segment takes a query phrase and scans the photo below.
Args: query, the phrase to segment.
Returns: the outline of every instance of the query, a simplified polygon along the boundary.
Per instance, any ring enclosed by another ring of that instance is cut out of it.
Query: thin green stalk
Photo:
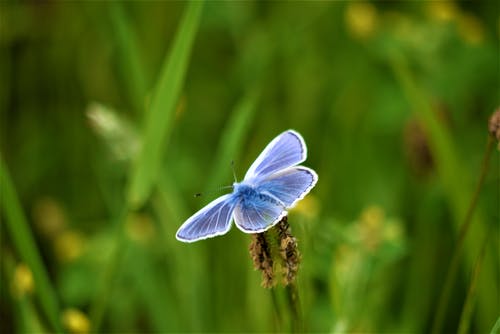
[[[126,250],[126,238],[124,228],[125,222],[129,213],[128,209],[123,209],[115,224],[115,237],[116,235],[115,243],[108,265],[106,266],[101,285],[97,289],[96,295],[90,309],[89,315],[92,328],[91,332],[99,332],[104,315],[106,310],[106,306],[110,298],[115,278],[120,264]]]
[[[488,241],[486,237],[482,248],[476,264],[473,271],[471,280],[465,302],[463,308],[458,329],[458,334],[465,334],[469,332],[470,322],[472,315],[478,278],[485,255],[486,245]]]
[[[278,301],[278,298],[275,287],[270,289],[272,300],[273,306],[277,321],[277,325],[276,332],[280,332],[282,331],[282,327],[283,319],[280,309]]]
[[[285,287],[287,296],[287,301],[290,314],[291,318],[291,329],[292,333],[298,333],[303,331],[302,324],[302,318],[300,308],[300,303],[299,298],[298,289],[295,282],[292,282]]]
[[[140,244],[132,242],[128,242],[127,248],[130,250],[127,254],[126,263],[130,262],[135,263],[134,270],[127,270],[126,276],[131,278],[131,283],[138,292],[139,302],[143,305],[142,308],[151,325],[151,331],[161,333],[176,332],[186,329],[181,326],[182,320],[182,314],[178,303],[172,303],[172,300],[180,301],[176,294],[177,288],[171,286],[171,275],[162,275],[163,270],[159,270],[157,263],[149,260],[150,255],[150,250],[146,249]]]
[[[489,162],[494,145],[494,139],[489,135],[485,154],[483,160],[479,179],[464,221],[460,229],[456,247],[452,257],[438,305],[437,310],[432,329],[433,334],[441,333],[443,323],[446,313],[447,307],[452,289],[454,284],[460,263],[461,256],[467,234],[469,230],[472,221],[472,217],[483,185],[488,172]]]
[[[135,31],[131,28],[123,8],[123,3],[118,1],[110,1],[108,5],[110,20],[113,30],[113,36],[118,47],[118,53],[121,72],[121,76],[126,79],[122,81],[127,85],[127,92],[130,97],[131,105],[136,113],[140,111],[144,110],[144,103],[147,90],[145,70],[141,59]]]
[[[8,300],[2,300],[8,304],[13,304],[13,308],[14,316],[12,320],[16,324],[15,328],[17,328],[19,333],[49,333],[48,327],[40,321],[40,314],[36,309],[30,294],[25,292],[15,296],[7,295]],[[2,278],[9,278],[14,277],[16,268],[16,260],[11,252],[3,252],[1,260],[2,260],[1,267],[2,272],[0,274]]]
[[[190,331],[199,331],[203,326],[201,320],[204,313],[202,306],[202,296],[206,296],[205,282],[198,279],[204,275],[203,268],[198,264],[202,263],[201,254],[198,249],[191,247],[179,248],[180,244],[175,238],[175,234],[180,222],[187,217],[189,212],[177,189],[177,185],[168,173],[164,173],[159,177],[158,190],[153,201],[154,210],[158,215],[160,223],[164,229],[161,235],[165,253],[169,257],[170,264],[168,269],[170,273],[175,273],[170,282],[173,293],[168,297],[178,300],[176,311],[180,319],[179,323],[189,324],[189,328],[183,328],[183,330]]]
[[[290,320],[290,328],[292,333],[302,332],[303,330],[302,314],[300,308],[299,293],[295,278],[291,281],[283,280],[285,287],[286,307],[287,307]],[[286,237],[288,231],[286,227],[284,230],[281,224],[287,224],[282,222],[270,229],[264,232],[264,236],[270,248],[273,263],[281,263],[281,266],[287,266],[286,260],[281,253],[282,252],[281,245],[282,238]],[[279,279],[276,276],[276,266],[273,265],[274,279]],[[274,303],[277,314],[279,311],[278,303]],[[274,292],[275,287],[271,288]],[[277,297],[274,294],[273,297]]]
[[[0,191],[1,197],[0,206],[5,212],[6,218],[5,222],[14,246],[22,259],[29,267],[32,271],[35,283],[35,292],[44,313],[47,318],[52,329],[57,332],[62,332],[62,327],[60,322],[58,300],[54,289],[51,283],[46,269],[44,265],[37,247],[31,230],[22,209],[19,199],[12,181],[2,157],[0,155]]]
[[[219,138],[206,189],[207,192],[215,189],[225,183],[227,185],[230,168],[231,159],[238,161],[238,155],[241,151],[246,138],[252,124],[255,113],[259,95],[255,89],[250,88],[247,94],[236,104],[229,117]],[[235,249],[241,246],[241,239],[226,240],[225,244],[215,243],[207,244],[207,251],[212,255],[206,264],[206,271],[212,270],[213,274],[208,278],[208,284],[215,288],[208,290],[208,298],[216,304],[231,303],[238,303],[238,296],[234,293],[227,294],[225,281],[226,273],[224,269],[238,270],[242,269],[239,265],[240,258],[236,256],[227,256],[227,249]],[[210,313],[205,312],[209,319],[214,323],[223,323],[229,319],[228,315],[223,316],[213,308]],[[222,256],[226,257],[222,267],[217,259]],[[238,282],[240,289],[244,289],[244,282]],[[240,319],[236,316],[232,318],[239,323]]]
[[[241,151],[243,144],[253,122],[253,116],[255,113],[259,95],[255,89],[250,89],[249,93],[244,96],[235,107],[228,120],[220,137],[216,152],[212,169],[206,190],[209,191],[220,185],[229,170],[229,159],[237,158],[237,154]]]
[[[154,89],[151,105],[145,116],[142,140],[142,147],[132,168],[129,177],[127,206],[123,211],[118,220],[116,228],[115,247],[110,260],[110,264],[106,269],[102,285],[91,308],[90,314],[93,331],[99,331],[114,280],[125,249],[126,241],[123,228],[129,212],[142,205],[149,195],[157,176],[167,139],[173,124],[173,118],[183,83],[194,38],[199,23],[203,5],[203,1],[190,1],[180,24],[171,49],[169,55],[165,57],[160,75]],[[118,12],[118,18],[122,15]]]
[[[490,334],[498,334],[500,331],[500,317],[498,317],[491,331],[490,330]]]
[[[129,184],[128,195],[129,206],[133,208],[140,207],[147,199],[156,181],[167,143],[173,124],[177,103],[181,93],[193,43],[200,19],[203,5],[203,1],[190,1],[180,23],[169,55],[165,58],[159,78],[155,86],[150,107],[145,115],[141,149],[133,167]]]
[[[437,113],[432,106],[426,92],[419,86],[404,56],[395,52],[390,60],[396,77],[402,88],[415,114],[424,126],[428,137],[431,152],[436,164],[436,169],[452,212],[455,231],[459,237],[463,221],[471,221],[467,233],[468,237],[463,239],[464,256],[467,266],[473,266],[475,259],[475,253],[487,232],[484,224],[481,224],[481,213],[479,209],[474,211],[475,204],[471,211],[466,211],[470,206],[470,196],[475,196],[469,186],[468,174],[464,171],[453,141],[452,135],[447,127],[440,121]],[[485,263],[478,287],[478,315],[480,326],[479,330],[485,331],[485,325],[490,323],[491,319],[497,316],[494,311],[499,302],[491,298],[491,290],[487,287],[496,286],[496,270],[498,266],[493,257],[486,256]],[[435,323],[434,328],[434,334],[438,328],[439,323]],[[448,286],[443,289],[452,289]],[[443,322],[439,318],[437,322]]]

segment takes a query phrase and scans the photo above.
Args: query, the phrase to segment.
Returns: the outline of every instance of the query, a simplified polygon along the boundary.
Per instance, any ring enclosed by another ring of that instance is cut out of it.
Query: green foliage
[[[1,265],[0,300],[0,332],[271,332],[292,329],[286,289],[279,286],[272,290],[261,288],[261,273],[253,270],[248,248],[251,238],[234,228],[225,236],[190,244],[178,243],[174,234],[183,221],[234,183],[231,162],[238,180],[271,138],[290,127],[302,133],[308,146],[307,166],[316,170],[320,179],[315,189],[290,212],[288,219],[302,257],[295,287],[300,300],[301,326],[306,332],[427,332],[438,327],[447,332],[498,332],[499,291],[498,230],[498,151],[495,143],[488,142],[487,120],[498,104],[498,13],[492,3],[416,2],[384,3],[346,2],[80,2],[26,3],[0,2],[0,215]],[[494,148],[490,160],[484,158],[487,144]]]
[[[138,207],[142,205],[149,195],[159,172],[164,149],[171,130],[177,102],[179,97],[187,68],[189,56],[203,5],[203,1],[192,1],[188,6],[185,16],[180,24],[179,31],[174,41],[170,55],[163,64],[159,79],[154,89],[150,108],[145,115],[142,145],[132,174],[128,200],[131,206]]]
[[[57,331],[62,331],[58,315],[58,303],[52,286],[48,278],[47,272],[44,266],[28,224],[23,212],[17,195],[3,160],[0,157],[0,192],[2,195],[2,212],[5,212],[5,219],[9,233],[20,257],[31,269],[36,285],[37,296],[41,304],[44,315],[48,318],[53,329]],[[21,310],[26,310],[26,301],[21,301],[22,305],[18,305]],[[4,257],[3,261],[8,261]]]

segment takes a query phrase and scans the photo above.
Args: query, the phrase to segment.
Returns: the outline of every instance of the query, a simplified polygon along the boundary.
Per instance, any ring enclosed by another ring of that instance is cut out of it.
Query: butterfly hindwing
[[[226,194],[213,201],[189,218],[178,230],[176,236],[177,239],[184,242],[192,242],[224,234],[230,229],[232,216],[235,205],[232,194]]]
[[[261,193],[268,194],[280,201],[286,208],[292,207],[310,191],[315,185],[318,179],[317,174],[311,169],[301,166],[295,166],[276,173],[261,181],[256,190]]]
[[[245,180],[256,178],[265,177],[283,169],[296,165],[304,161],[307,155],[307,149],[303,139],[300,134],[292,130],[289,130],[284,132],[271,141],[248,170],[245,176]]]
[[[277,223],[286,213],[285,208],[277,201],[271,197],[262,194],[251,198],[244,198],[235,206],[234,213],[234,219],[236,224],[239,229],[246,233],[261,233]]]

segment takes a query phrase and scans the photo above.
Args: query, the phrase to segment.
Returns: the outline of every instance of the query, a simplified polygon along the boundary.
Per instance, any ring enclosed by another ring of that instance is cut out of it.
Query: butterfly
[[[222,196],[214,200],[185,221],[176,233],[176,238],[183,242],[192,242],[225,234],[230,230],[232,219],[240,230],[246,233],[259,233],[265,231],[275,225],[287,214],[287,210],[291,208],[308,193],[316,185],[318,177],[315,171],[309,168],[297,165],[306,160],[307,148],[301,135],[293,130],[287,130],[271,141],[250,167],[242,181],[233,183],[233,192]]]

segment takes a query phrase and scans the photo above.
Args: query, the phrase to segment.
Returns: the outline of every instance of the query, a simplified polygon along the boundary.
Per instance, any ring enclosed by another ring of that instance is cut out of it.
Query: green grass
[[[0,3],[0,217],[1,265],[0,296],[0,332],[72,332],[60,317],[69,309],[78,309],[86,316],[93,332],[288,332],[301,328],[308,332],[493,332],[498,332],[498,292],[499,150],[487,131],[487,120],[498,105],[498,16],[491,4],[432,2],[369,3],[357,2],[190,2],[142,2],[21,4],[9,1]],[[272,290],[261,288],[261,273],[254,270],[248,248],[252,238],[234,227],[224,236],[187,245],[174,239],[177,229],[192,214],[224,192],[234,182],[233,168],[238,181],[268,142],[289,127],[300,132],[308,145],[308,158],[303,164],[316,170],[320,179],[315,189],[288,216],[302,258],[296,282],[297,304],[287,302],[291,291],[279,286]],[[12,292],[19,263],[31,268],[35,284],[34,293],[20,296]],[[300,310],[300,319],[291,315],[293,310]]]
[[[462,169],[463,163],[457,156],[456,149],[450,134],[439,119],[438,112],[430,106],[429,101],[416,85],[412,76],[403,60],[400,56],[393,61],[394,70],[419,118],[421,118],[429,135],[429,142],[432,154],[436,162],[437,168],[451,206],[453,205],[454,221],[458,242],[457,252],[461,252],[461,248],[465,247],[465,256],[471,267],[474,263],[475,255],[483,243],[488,229],[481,221],[479,211],[475,206],[476,199],[474,199],[468,176]],[[483,285],[479,292],[479,303],[478,307],[479,313],[487,319],[491,319],[496,313],[491,297],[491,291],[488,287],[495,286],[496,276],[492,269],[495,267],[494,258],[488,258],[491,262],[485,265],[487,272],[483,274]],[[441,333],[442,325],[445,310],[438,309],[434,333]],[[449,290],[454,283],[453,281],[446,281],[447,286],[442,287],[445,291]],[[450,296],[444,295],[444,304],[439,304],[440,308],[445,308]],[[466,230],[462,233],[460,228],[462,224],[467,224]],[[457,264],[453,263],[449,270],[454,270]],[[481,182],[476,192],[481,192]],[[487,168],[489,160],[485,159],[485,163]],[[479,168],[477,174],[484,174]],[[467,234],[474,234],[469,239]],[[491,146],[486,154],[490,154]],[[469,205],[470,200],[475,204]],[[467,212],[470,206],[472,211]],[[486,133],[484,137],[489,137]]]
[[[134,208],[140,207],[148,197],[158,176],[165,148],[173,125],[173,121],[187,68],[191,49],[199,21],[203,4],[203,1],[192,1],[189,5],[179,27],[179,30],[174,41],[169,55],[163,63],[159,78],[153,90],[151,104],[145,114],[140,151],[131,174],[130,186],[128,198],[129,205]]]
[[[41,304],[44,315],[48,320],[54,331],[61,333],[62,329],[59,318],[59,303],[45,266],[40,256],[40,252],[36,244],[30,227],[25,217],[17,194],[12,182],[8,171],[3,159],[0,157],[0,192],[2,195],[1,207],[6,219],[4,221],[21,260],[27,264],[32,271],[37,299]],[[24,310],[26,306],[20,305]],[[21,302],[26,304],[26,301]]]

